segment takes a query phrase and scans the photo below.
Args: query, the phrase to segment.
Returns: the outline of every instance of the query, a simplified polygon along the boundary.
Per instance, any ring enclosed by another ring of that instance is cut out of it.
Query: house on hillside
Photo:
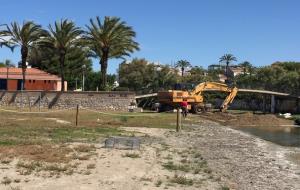
[[[225,70],[226,66],[225,65],[217,64],[211,64],[213,65],[209,65],[208,68],[209,71],[216,70]]]
[[[26,70],[25,79],[26,77],[25,86],[25,90],[35,90],[56,91],[60,91],[61,89],[61,79],[59,76],[50,74],[44,71],[34,68],[27,68]],[[4,68],[0,68],[0,90],[21,90],[21,85],[23,76],[22,73],[22,68],[14,68],[12,67],[8,68],[2,67]],[[65,81],[65,92],[67,89],[67,81]]]
[[[228,73],[229,77],[233,77],[232,78],[244,73],[244,68],[240,66],[229,66],[228,69]]]

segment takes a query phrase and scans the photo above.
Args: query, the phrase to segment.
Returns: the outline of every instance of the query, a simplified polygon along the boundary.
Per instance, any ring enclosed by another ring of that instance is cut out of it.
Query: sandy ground
[[[73,160],[71,164],[76,165],[76,169],[73,174],[49,175],[42,172],[36,172],[29,175],[21,175],[16,166],[18,160],[16,159],[9,163],[0,163],[0,179],[10,179],[11,183],[6,185],[0,184],[0,190],[51,190],[55,189],[71,190],[75,189],[84,190],[98,189],[104,190],[112,189],[133,190],[150,189],[221,189],[225,187],[232,189],[266,189],[300,189],[300,167],[296,161],[289,160],[287,155],[299,152],[299,148],[288,148],[282,147],[241,132],[220,125],[214,122],[199,118],[197,124],[185,127],[184,132],[176,133],[172,130],[164,129],[142,128],[124,128],[127,130],[137,132],[142,140],[141,150],[124,150],[108,149],[102,148],[103,142],[99,143],[92,157],[88,160]],[[201,159],[206,160],[208,165],[206,170],[198,172],[192,171],[180,171],[168,170],[162,166],[171,161],[177,163],[187,163],[192,164]],[[193,180],[193,185],[184,185],[171,182],[175,175],[184,177]],[[140,155],[138,158],[127,157],[126,154]],[[88,165],[94,166],[89,168]]]

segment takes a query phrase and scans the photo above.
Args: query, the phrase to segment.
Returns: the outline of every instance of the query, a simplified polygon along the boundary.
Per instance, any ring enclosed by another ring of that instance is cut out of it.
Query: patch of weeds
[[[73,149],[75,149],[75,150],[79,152],[83,152],[87,153],[88,152],[95,151],[96,149],[94,145],[79,145]]]
[[[201,170],[200,168],[195,168],[193,173],[195,174],[199,174]]]
[[[168,154],[165,158],[165,159],[172,160],[173,158],[171,154]]]
[[[200,168],[208,167],[207,166],[207,161],[204,160],[204,161],[199,162],[198,165]]]
[[[209,168],[205,168],[204,171],[205,173],[210,174],[212,173],[212,170]]]
[[[75,172],[74,171],[73,169],[69,169],[64,173],[67,175],[71,175]]]
[[[43,166],[44,165],[40,162],[35,162],[37,161],[31,162],[19,161],[16,166],[18,168],[23,168],[26,170],[21,170],[20,173],[22,175],[29,175],[33,172],[31,171],[40,171],[40,170]]]
[[[10,187],[10,190],[21,190],[21,188],[19,187]]]
[[[152,182],[152,178],[143,177],[139,179],[141,180],[139,181],[147,181]]]
[[[186,164],[180,165],[174,164],[174,163],[170,161],[162,165],[163,167],[169,170],[177,170],[187,172],[189,172],[191,168],[190,167],[190,166]]]
[[[43,168],[43,170],[48,171],[60,172],[64,172],[67,171],[68,167],[67,165],[62,165],[64,166],[57,164],[47,164],[49,165],[45,165]]]
[[[198,158],[202,159],[202,155],[200,153],[196,153],[194,156],[194,158]]]
[[[94,164],[88,164],[87,167],[87,169],[93,169],[97,166]]]
[[[5,157],[7,158],[2,158],[1,161],[2,164],[9,164],[12,160],[12,159]]]
[[[155,184],[156,187],[160,187],[162,184],[162,180],[158,180]]]
[[[85,154],[81,155],[77,154],[74,153],[72,157],[72,158],[76,160],[76,159],[81,160],[89,160],[91,156],[90,154]]]
[[[190,186],[194,184],[193,180],[192,179],[188,179],[184,176],[181,176],[175,175],[171,180],[172,183],[175,183],[183,185],[188,185]]]
[[[185,158],[185,159],[180,160],[181,163],[190,163],[190,161],[189,160]]]
[[[128,122],[128,117],[122,116],[121,115],[120,120],[123,124],[124,123]]]
[[[140,158],[140,155],[136,153],[127,153],[124,155],[122,156],[125,157],[136,158]]]
[[[91,173],[91,171],[90,170],[86,170],[84,173],[84,175],[90,175]]]
[[[230,190],[230,188],[226,186],[222,186],[221,190]]]
[[[21,179],[14,179],[14,183],[20,183],[21,181]]]
[[[8,185],[13,181],[8,177],[6,176],[5,178],[4,176],[1,182],[1,184]]]

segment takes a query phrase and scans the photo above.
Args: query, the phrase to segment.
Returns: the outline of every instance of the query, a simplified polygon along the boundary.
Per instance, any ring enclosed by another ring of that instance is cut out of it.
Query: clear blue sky
[[[195,65],[206,67],[210,64],[217,63],[220,56],[226,53],[232,53],[238,58],[238,62],[246,60],[257,66],[267,65],[277,61],[300,61],[300,19],[299,12],[300,0],[104,0],[16,0],[1,0],[0,23],[9,23],[13,21],[33,20],[45,27],[57,20],[64,18],[68,18],[74,21],[80,26],[87,24],[90,18],[108,16],[116,16],[120,17],[133,27],[137,34],[137,40],[140,44],[141,50],[130,57],[146,58],[151,61],[158,61],[162,63],[171,63],[183,58]],[[7,48],[0,48],[0,61],[10,59],[16,62],[20,59],[19,50],[12,54]],[[120,60],[110,60],[109,72],[114,74]],[[99,70],[99,63],[95,61],[94,68]]]

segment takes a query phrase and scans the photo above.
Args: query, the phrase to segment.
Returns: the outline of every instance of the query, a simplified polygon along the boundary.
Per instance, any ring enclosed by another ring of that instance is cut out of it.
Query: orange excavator
[[[178,106],[179,106],[180,102],[185,101],[189,102],[188,103],[188,109],[192,111],[193,113],[197,113],[205,111],[206,109],[204,102],[203,92],[206,91],[220,91],[229,93],[228,95],[223,102],[219,110],[223,112],[227,110],[228,106],[234,99],[237,94],[238,90],[236,87],[230,87],[227,85],[222,83],[212,82],[204,82],[199,84],[191,91],[185,90],[174,90],[162,91],[158,92],[158,101],[160,105],[160,111],[165,111],[173,109]]]

